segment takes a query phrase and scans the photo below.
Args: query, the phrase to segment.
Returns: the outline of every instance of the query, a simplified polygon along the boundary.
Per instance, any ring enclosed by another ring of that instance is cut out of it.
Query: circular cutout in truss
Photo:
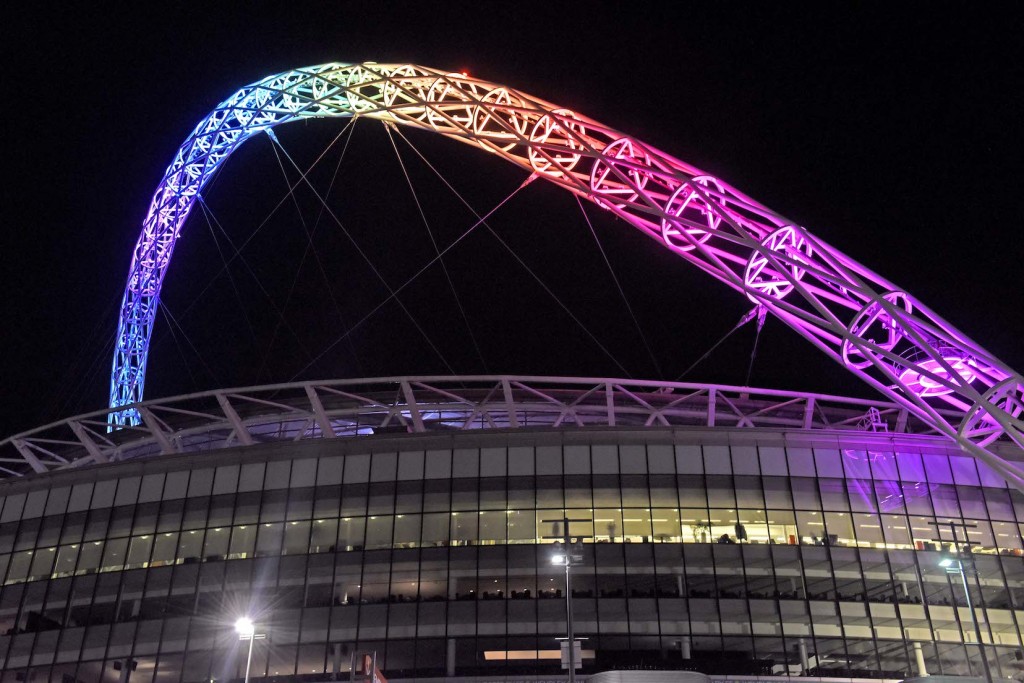
[[[582,148],[579,138],[586,135],[586,130],[575,113],[566,109],[557,109],[540,118],[534,126],[530,134],[529,161],[536,172],[556,177],[570,172],[579,162],[582,156],[579,152]]]
[[[379,108],[379,100],[382,95],[381,89],[380,76],[376,73],[360,66],[354,66],[349,70],[335,75],[335,81],[344,88],[345,96],[352,111],[361,113]],[[338,78],[339,74],[343,78]]]
[[[921,359],[901,371],[898,376],[899,380],[906,388],[910,392],[923,397],[933,397],[951,394],[954,390],[936,378],[948,381],[953,381],[949,372],[937,359],[921,355]],[[977,378],[977,372],[970,359],[954,353],[947,354],[943,348],[942,359],[965,384],[969,384]]]
[[[427,107],[427,120],[434,129],[440,131],[446,129],[458,132],[472,132],[477,106],[473,102],[481,97],[479,89],[475,82],[464,80],[463,74],[451,73],[434,81],[427,92],[426,100],[435,106]]]
[[[900,326],[893,321],[889,313],[883,306],[880,300],[876,299],[863,307],[854,318],[847,330],[849,335],[878,347],[882,350],[891,351],[903,336]],[[866,356],[863,350],[852,341],[850,337],[845,337],[842,342],[841,349],[844,365],[854,369],[863,369],[872,365],[872,359]],[[912,313],[912,303],[906,293],[898,291],[892,291],[882,295],[881,299],[908,313]],[[876,335],[881,340],[875,340]]]
[[[620,138],[606,146],[593,166],[590,181],[591,190],[599,196],[611,198],[611,203],[619,208],[636,199],[649,180],[649,172],[644,170],[652,165],[650,157],[642,147],[630,138]]]
[[[506,88],[500,87],[488,91],[481,99],[481,104],[476,107],[473,123],[473,132],[485,138],[479,142],[485,149],[494,148],[507,152],[526,139],[529,120],[524,110],[525,104],[522,99],[512,94]]]
[[[667,202],[665,212],[669,217],[662,219],[662,237],[667,245],[678,251],[684,252],[689,251],[708,240],[721,223],[721,218],[707,203],[703,197],[693,190],[691,183],[723,193],[724,189],[716,178],[709,176],[696,176],[676,189]]]
[[[403,65],[392,70],[382,89],[382,97],[385,108],[399,107],[404,110],[406,106],[419,110],[407,112],[418,120],[423,120],[427,114],[423,103],[426,101],[426,91],[424,87],[427,81],[431,81],[437,77],[427,73],[411,65]]]
[[[1008,420],[1018,419],[1024,412],[1024,378],[1014,375],[995,385],[984,394],[981,401],[975,403],[965,416],[958,429],[958,436],[983,447],[998,439],[1005,432],[1005,428],[996,417],[1000,415]]]
[[[813,253],[811,248],[801,231],[794,226],[788,225],[775,231],[762,241],[762,246],[780,262],[781,268],[776,268],[770,261],[766,253],[762,251],[755,251],[749,259],[745,270],[744,281],[747,288],[756,291],[762,295],[781,300],[792,291],[796,281],[801,280],[805,272],[804,267]],[[747,297],[755,303],[759,303],[759,298],[748,291]]]

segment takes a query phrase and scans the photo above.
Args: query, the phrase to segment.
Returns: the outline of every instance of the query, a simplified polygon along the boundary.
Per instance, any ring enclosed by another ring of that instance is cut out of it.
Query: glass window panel
[[[256,526],[253,524],[233,526],[229,551],[228,559],[236,559],[249,558],[253,556],[256,536]]]
[[[651,444],[647,446],[648,463],[650,474],[666,474],[675,475],[674,451],[672,446],[667,444]]]
[[[760,475],[760,469],[757,449],[753,446],[732,446],[731,449],[733,472],[738,475]]]
[[[50,494],[47,500],[45,510],[45,515],[60,515],[65,512],[70,498],[71,486],[64,486],[51,489]],[[1,505],[3,500],[0,500]]]
[[[703,475],[703,467],[703,456],[700,446],[690,445],[675,445],[676,467],[677,471],[680,475],[687,474]]]
[[[617,446],[610,444],[598,444],[591,447],[591,454],[592,470],[594,474],[616,474],[619,470],[619,463],[618,450]]]
[[[938,549],[932,544],[939,536],[935,526],[930,523],[934,520],[928,517],[916,516],[912,515],[908,517],[911,536],[914,540],[915,547],[919,550],[925,550]]]
[[[170,564],[174,562],[178,538],[178,534],[174,532],[165,532],[156,535],[154,545],[151,562],[151,566],[159,566],[165,564]]]
[[[81,544],[79,558],[77,573],[90,572],[95,571],[99,569],[103,551],[102,542],[98,541],[92,541]]]
[[[227,526],[223,527],[218,527],[207,530],[204,538],[203,553],[204,560],[216,560],[223,559],[229,554],[229,544],[231,527]]]
[[[64,517],[64,524],[61,533],[61,544],[80,542],[83,536],[85,526],[86,512],[70,513]]]
[[[985,499],[981,488],[972,486],[957,486],[956,489],[959,502],[964,517],[970,519],[984,519],[988,517]]]
[[[790,476],[799,477],[812,477],[816,476],[813,454],[810,448],[801,448],[789,447],[786,451],[788,467]]]
[[[394,536],[393,545],[397,548],[412,548],[419,547],[420,543],[421,515],[415,514],[400,514],[395,516],[394,525]]]
[[[760,477],[752,476],[737,476],[733,479],[737,505],[742,508],[762,509],[765,507],[763,495],[763,491]]]
[[[198,562],[202,555],[204,531],[200,530],[190,530],[181,532],[179,539],[179,545],[177,551],[177,557],[184,562]]]
[[[598,543],[607,542],[622,542],[623,527],[622,512],[617,509],[594,509],[594,534],[595,538]],[[543,535],[547,535],[552,532],[545,530]],[[538,521],[538,528],[542,527]]]
[[[705,472],[709,475],[728,475],[732,474],[729,450],[728,446],[706,445],[702,447]]]
[[[907,452],[896,452],[896,460],[901,480],[908,482],[922,482],[927,481],[924,471],[924,466],[921,457],[919,453]]]
[[[308,520],[312,515],[314,492],[313,487],[306,487],[304,488],[292,489],[288,498],[286,520]]]
[[[263,523],[258,526],[257,538],[255,552],[257,557],[276,555],[280,554],[283,535],[283,523]]]
[[[798,530],[802,544],[811,545],[824,545],[826,534],[824,522],[821,513],[815,512],[808,512],[798,511],[796,514]]]
[[[128,542],[128,538],[110,539],[105,544],[101,564],[100,571],[104,572],[121,570],[124,565],[127,552]]]
[[[706,478],[706,490],[708,498],[708,506],[712,508],[722,508],[728,509],[736,507],[734,488],[732,481],[732,477],[721,475],[708,475]]]
[[[52,573],[57,553],[54,546],[49,548],[41,548],[34,552],[32,558],[32,562],[29,575],[32,580],[49,578]]]
[[[856,541],[851,516],[849,513],[837,512],[826,512],[824,516],[826,524],[827,534],[826,540],[828,544],[833,546],[838,545],[844,546],[855,545]]]
[[[820,510],[821,506],[819,498],[817,482],[813,479],[800,477],[801,478],[794,478],[790,480],[795,506],[796,509],[815,510]]]
[[[504,544],[506,540],[507,523],[508,513],[504,510],[499,511],[481,512],[479,515],[479,539],[482,544]]]
[[[291,521],[284,524],[284,540],[282,554],[287,555],[305,554],[309,551],[310,528],[310,521]]]
[[[477,522],[478,515],[472,512],[453,512],[451,515],[451,541],[453,545],[467,545],[477,538]]]
[[[840,451],[835,449],[817,448],[813,448],[814,460],[818,477],[828,477],[841,478],[845,476]]]
[[[975,552],[996,552],[996,542],[992,532],[992,528],[989,522],[985,520],[978,520],[970,523],[977,525],[965,529],[968,539],[971,543],[976,544]],[[949,539],[949,536],[944,537]]]
[[[378,482],[386,481],[390,482],[396,480],[398,454],[395,452],[372,453],[371,464],[371,481]]]
[[[652,523],[654,539],[663,543],[678,543],[683,541],[679,510],[674,508],[656,508],[652,510]]]
[[[647,458],[646,447],[641,444],[626,444],[619,447],[620,465],[620,469],[623,474],[646,474],[648,470],[647,467]]]
[[[907,548],[912,547],[912,540],[906,517],[902,515],[884,514],[880,516],[882,525],[883,535],[887,544],[902,548]]]
[[[849,502],[846,496],[846,491],[843,479],[820,478],[818,481],[822,507],[826,510],[831,511],[844,511],[849,509]]]
[[[74,572],[78,558],[79,548],[79,544],[68,544],[70,545],[61,546],[58,551],[54,571],[54,576],[69,576]]]
[[[451,479],[451,450],[429,450],[426,452],[425,469],[425,479]],[[530,455],[532,456],[532,450]]]
[[[881,521],[878,515],[861,513],[853,513],[852,517],[857,539],[857,544],[862,547],[883,547],[885,541],[882,529]]]
[[[794,507],[788,479],[780,477],[764,477],[762,480],[762,485],[765,498],[765,507],[770,508],[792,508]]]
[[[624,508],[622,515],[624,540],[636,543],[649,543],[652,535],[651,519],[651,515],[649,510],[645,508]]]
[[[316,553],[333,552],[336,546],[338,531],[338,520],[334,519],[317,519],[312,523],[309,551],[311,553]]]
[[[760,509],[755,510],[741,509],[736,511],[736,519],[734,523],[734,538],[741,543],[768,543],[769,539],[767,524],[767,512]]]
[[[770,538],[770,542],[782,545],[797,545],[799,541],[799,536],[794,513],[788,510],[769,510],[767,516],[768,531]]]
[[[342,550],[359,550],[363,549],[366,524],[366,517],[344,517],[339,523],[338,548]]]
[[[997,545],[1002,549],[1016,550],[1018,551],[1022,548],[1021,539],[1017,525],[1011,522],[994,521],[992,525],[996,540]]]
[[[131,538],[127,559],[127,567],[132,568],[146,566],[150,558],[153,544],[153,536],[149,534],[145,535],[137,536]]]
[[[1001,520],[1014,520],[1014,514],[1009,491],[997,489],[986,488],[981,490],[983,491],[986,502],[989,518]]]
[[[536,516],[533,510],[506,510],[507,526],[507,533],[508,543],[531,543],[535,542],[536,534]]]
[[[961,514],[955,487],[947,485],[937,485],[932,487],[931,498],[935,514],[940,517],[951,518],[960,518]]]
[[[590,452],[589,446],[585,445],[566,445],[564,448],[564,471],[566,475],[585,475],[591,473]]]
[[[874,512],[878,511],[878,506],[874,494],[874,484],[871,480],[859,479],[848,479],[846,483],[848,490],[851,508],[855,511],[866,512]]]
[[[869,464],[870,456],[869,451],[861,449],[846,448],[841,450],[841,458],[843,466],[845,470],[845,477],[859,479],[871,479],[872,475],[871,468]]]
[[[422,543],[424,547],[437,546],[444,546],[448,544],[449,538],[449,533],[450,517],[449,513],[430,513],[422,515]]]
[[[284,520],[286,510],[288,491],[284,489],[266,491],[263,495],[259,518],[261,522],[275,522]]]
[[[923,454],[923,464],[929,482],[933,483],[948,484],[954,483],[948,457],[944,454],[927,453],[929,454]]]

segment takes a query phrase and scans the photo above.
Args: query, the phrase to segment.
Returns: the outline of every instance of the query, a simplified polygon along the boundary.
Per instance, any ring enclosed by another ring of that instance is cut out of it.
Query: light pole
[[[249,640],[248,652],[244,683],[249,683],[251,661],[253,650],[253,643],[255,639],[266,637],[262,634],[258,636],[255,632],[255,623],[248,617],[241,617],[236,621],[235,626],[241,640]]]
[[[569,523],[580,523],[587,522],[592,523],[591,519],[571,519],[564,517],[560,519],[548,520],[542,520],[542,523],[562,524],[562,535],[545,536],[544,538],[561,540],[563,544],[564,555],[555,554],[552,558],[552,564],[565,566],[566,586],[567,632],[568,662],[568,683],[575,683],[575,648],[576,644],[573,625],[571,574],[571,569],[574,561],[582,562],[582,555],[574,555],[572,545],[572,538],[569,531]],[[577,535],[576,539],[589,538],[593,537],[588,535]]]
[[[951,521],[947,523],[952,531],[953,541],[950,554],[943,553],[938,565],[945,569],[948,574],[959,573],[962,580],[967,606],[974,629],[986,680],[989,683],[993,683],[993,678],[987,658],[981,629],[970,597],[969,588],[964,567],[965,562],[970,562],[975,574],[980,594],[980,581],[977,576],[977,569],[974,563],[973,557],[967,558],[971,553],[961,553],[956,530],[957,526],[965,527],[965,545],[969,551],[970,543],[966,538],[966,528],[976,527],[976,524],[968,524]],[[943,523],[935,522],[930,522],[938,527]]]

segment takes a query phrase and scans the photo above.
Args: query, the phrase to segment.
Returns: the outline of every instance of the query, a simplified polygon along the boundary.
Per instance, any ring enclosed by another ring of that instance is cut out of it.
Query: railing
[[[687,427],[760,428],[808,430],[832,429],[921,434],[937,434],[897,404],[827,395],[720,385],[590,378],[507,376],[425,376],[307,382],[218,390],[144,402],[132,406],[142,418],[141,424],[109,431],[110,409],[72,417],[0,441],[0,479],[149,456],[206,451],[263,443],[363,436],[391,433],[449,432],[473,429],[569,429],[591,427]]]

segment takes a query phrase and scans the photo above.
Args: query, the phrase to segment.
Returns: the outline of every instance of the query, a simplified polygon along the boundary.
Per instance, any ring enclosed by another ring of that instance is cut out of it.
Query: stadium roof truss
[[[151,456],[203,452],[235,447],[316,439],[414,433],[450,433],[471,430],[500,430],[656,427],[754,428],[780,430],[840,430],[897,434],[939,434],[905,408],[895,404],[825,395],[718,385],[607,379],[494,376],[442,376],[308,382],[212,391],[135,404],[140,423],[108,432],[109,409],[64,420],[0,441],[0,477],[8,478]]]

